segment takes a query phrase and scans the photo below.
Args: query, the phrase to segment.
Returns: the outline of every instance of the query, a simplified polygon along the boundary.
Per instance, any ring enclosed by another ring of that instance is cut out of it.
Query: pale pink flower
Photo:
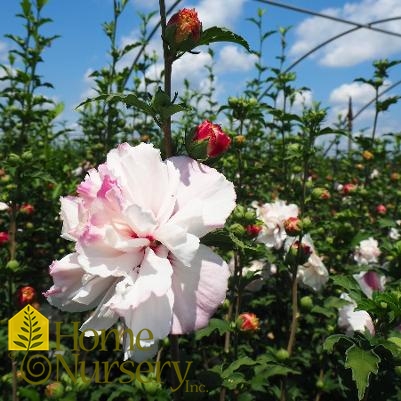
[[[298,267],[298,276],[300,280],[305,286],[309,287],[315,291],[320,291],[324,287],[327,282],[329,278],[329,274],[327,269],[321,259],[316,253],[317,252],[312,252],[308,260],[305,264]]]
[[[299,280],[303,285],[308,287],[316,291],[320,291],[324,287],[327,282],[329,278],[329,273],[327,269],[322,260],[316,251],[312,239],[308,233],[302,237],[302,243],[310,248],[311,253],[306,262],[302,265],[298,266],[297,276]],[[288,251],[293,243],[298,241],[298,237],[288,237],[285,242],[284,247],[285,250]]]
[[[385,284],[386,280],[385,276],[381,275],[374,271],[363,271],[353,275],[354,279],[357,281],[365,295],[369,298],[372,298],[373,291],[383,291]]]
[[[252,260],[250,264],[242,269],[242,276],[246,277],[249,273],[254,279],[245,286],[245,290],[252,292],[256,292],[260,290],[265,282],[270,276],[275,274],[277,269],[275,265],[269,263],[261,260]],[[235,265],[234,258],[232,258],[229,263],[230,275],[234,275]]]
[[[363,265],[374,263],[378,263],[378,257],[380,256],[381,252],[378,246],[378,241],[371,237],[361,241],[359,245],[356,248],[354,254],[354,259],[358,264]]]
[[[97,308],[89,319],[82,325],[81,330],[106,330],[120,319],[135,335],[143,329],[152,331],[154,339],[140,342],[148,351],[131,350],[126,347],[125,358],[131,357],[138,361],[153,356],[157,350],[157,341],[170,333],[181,334],[204,327],[215,310],[225,297],[229,273],[227,265],[222,258],[200,243],[199,239],[207,233],[224,225],[226,219],[235,206],[235,194],[232,183],[215,170],[184,156],[170,158],[163,162],[158,151],[152,145],[143,143],[134,147],[124,143],[108,153],[106,162],[95,169],[91,169],[78,187],[78,196],[61,198],[61,216],[63,220],[62,237],[75,242],[75,252],[52,264],[50,271],[55,284],[45,294],[52,305],[67,311],[82,311]]]
[[[298,207],[294,204],[287,205],[285,201],[277,200],[273,203],[266,203],[260,206],[255,204],[252,205],[256,208],[257,217],[264,222],[264,224],[261,231],[258,236],[258,241],[265,244],[267,247],[271,248],[280,249],[282,246],[287,236],[284,225],[284,222],[291,217],[298,217]]]
[[[362,310],[355,310],[356,306],[355,300],[354,302],[347,293],[341,293],[340,298],[345,300],[349,302],[349,304],[344,306],[339,309],[338,325],[345,330],[347,335],[352,335],[356,331],[364,332],[367,330],[373,335],[375,334],[375,330],[373,322],[371,317],[366,311]]]
[[[390,239],[395,240],[399,240],[401,236],[401,235],[398,229],[394,227],[391,227],[388,235]]]

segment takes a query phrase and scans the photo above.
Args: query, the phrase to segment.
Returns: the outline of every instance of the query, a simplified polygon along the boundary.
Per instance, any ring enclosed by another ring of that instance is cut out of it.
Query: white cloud
[[[88,68],[85,72],[83,79],[84,87],[84,89],[80,97],[80,101],[93,97],[97,95],[97,93],[94,88],[96,84],[94,81],[94,78],[90,76],[93,72],[94,71],[92,68]]]
[[[337,40],[326,46],[317,53],[320,64],[332,67],[352,66],[362,62],[378,58],[388,57],[401,51],[401,38],[365,29],[360,29]],[[323,13],[360,23],[368,23],[382,19],[401,15],[401,2],[397,0],[364,0],[354,3],[347,3],[341,8],[334,8],[323,10]],[[296,40],[290,51],[291,56],[298,57],[322,42],[339,33],[352,28],[352,26],[337,22],[327,20],[317,17],[312,17],[303,21],[295,30]],[[400,19],[375,25],[377,27],[391,31],[401,33]]]
[[[1,41],[0,42],[0,61],[5,61],[7,60],[8,48],[7,44],[5,42]]]
[[[242,72],[251,70],[254,66],[257,59],[256,55],[247,53],[241,50],[239,46],[231,45],[226,45],[219,51],[219,55],[218,60],[216,64],[216,71],[221,72],[242,71]]]
[[[232,27],[236,20],[242,16],[242,8],[247,0],[200,0],[197,4],[189,6],[197,10],[199,18],[202,22],[204,28],[206,29],[211,26]]]
[[[373,88],[369,85],[364,83],[358,82],[354,82],[349,84],[343,84],[331,91],[329,98],[330,103],[338,104],[348,104],[349,99],[351,96],[353,104],[363,104],[370,100],[375,96],[375,92]]]
[[[202,22],[205,29],[212,26],[217,26],[232,27],[237,19],[241,17],[243,13],[242,11],[244,4],[249,0],[202,0],[198,1],[190,0],[190,1],[182,1],[174,11],[175,12],[182,8],[195,8],[198,13],[199,18]],[[145,2],[142,0],[135,0],[134,5],[139,8],[146,10],[158,10],[158,0],[148,0]],[[168,9],[173,4],[173,0],[168,0],[165,8]]]

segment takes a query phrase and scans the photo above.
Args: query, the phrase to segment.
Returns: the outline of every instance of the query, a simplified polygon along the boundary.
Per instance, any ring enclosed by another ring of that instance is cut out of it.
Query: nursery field
[[[260,43],[250,47],[248,38],[224,27],[204,26],[195,8],[159,1],[156,11],[140,15],[140,40],[128,43],[118,40],[119,21],[135,1],[110,0],[110,20],[102,25],[109,63],[91,72],[93,86],[90,97],[75,108],[76,125],[62,120],[64,104],[47,93],[57,90],[40,71],[46,63],[46,49],[57,46],[58,35],[48,35],[48,25],[57,33],[57,23],[47,11],[48,0],[22,0],[16,22],[20,35],[10,31],[7,59],[0,59],[0,379],[0,401],[78,400],[83,401],[143,400],[290,401],[398,401],[401,394],[401,131],[384,131],[381,119],[399,103],[395,81],[401,60],[386,58],[373,60],[369,76],[354,78],[370,88],[374,96],[366,99],[372,119],[362,131],[354,129],[356,114],[350,97],[348,110],[333,121],[327,103],[299,102],[310,89],[298,85],[298,77],[289,60],[287,37],[291,27],[265,30],[264,3],[249,22]],[[214,47],[226,42],[254,57],[253,74],[242,93],[222,99],[218,96]],[[180,92],[175,92],[175,65],[189,53],[210,56],[204,90],[200,92],[186,76],[180,77]],[[280,48],[273,65],[267,65],[264,57],[272,41]],[[156,53],[150,43],[157,38],[162,52]],[[131,54],[131,64],[121,61]]]

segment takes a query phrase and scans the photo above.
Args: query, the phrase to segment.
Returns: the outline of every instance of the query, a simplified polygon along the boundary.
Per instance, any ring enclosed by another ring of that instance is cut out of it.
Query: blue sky
[[[63,117],[72,124],[77,117],[74,107],[90,92],[91,81],[86,77],[91,70],[104,66],[107,62],[108,41],[101,29],[101,25],[112,18],[112,0],[49,0],[43,14],[53,19],[53,23],[46,26],[46,33],[61,35],[44,54],[45,63],[41,65],[40,72],[46,80],[54,84],[55,89],[46,94],[66,103]],[[369,88],[352,81],[359,76],[370,77],[373,70],[371,66],[372,60],[385,57],[392,58],[400,57],[401,47],[401,37],[392,37],[379,33],[361,30],[332,44],[297,66],[294,70],[297,74],[297,86],[308,86],[312,91],[304,97],[305,101],[317,100],[330,109],[330,119],[335,120],[337,115],[345,110],[349,95],[353,96],[355,112],[374,96]],[[183,0],[179,7],[196,7],[205,28],[214,25],[227,27],[246,38],[253,47],[257,46],[256,29],[246,18],[255,17],[258,7],[265,10],[264,27],[266,31],[292,25],[288,38],[289,63],[317,44],[349,27],[343,24],[332,22],[250,0]],[[401,16],[401,2],[397,0],[357,0],[353,1],[333,0],[286,0],[286,3],[360,22],[368,22],[393,16]],[[240,96],[246,81],[256,75],[252,57],[237,46],[225,44],[212,46],[216,53],[217,94],[222,102],[229,96]],[[131,0],[122,17],[118,34],[120,43],[126,43],[138,37],[138,24],[137,11],[144,13],[157,9],[157,0]],[[195,89],[201,89],[205,76],[204,63],[211,61],[206,53],[196,56],[189,56],[176,63],[174,84],[176,90],[180,90],[183,76],[189,78]],[[9,43],[4,37],[5,33],[21,34],[23,29],[15,15],[19,10],[19,0],[2,0],[0,23],[0,62],[7,63],[5,58]],[[381,131],[399,131],[401,116],[401,108],[397,105],[380,120]],[[264,63],[271,66],[277,65],[276,57],[279,51],[278,35],[273,35],[265,43],[264,51],[265,57]],[[369,127],[372,121],[372,111],[368,111],[355,123],[358,128]],[[378,25],[382,28],[401,33],[401,20]],[[401,66],[396,66],[391,72],[388,84],[396,82],[400,74]],[[160,41],[156,35],[153,45],[158,52]]]

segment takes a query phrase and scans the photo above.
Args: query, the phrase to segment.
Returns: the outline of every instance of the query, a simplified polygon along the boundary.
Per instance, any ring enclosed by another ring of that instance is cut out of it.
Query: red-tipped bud
[[[238,320],[238,326],[241,331],[255,331],[259,329],[260,328],[260,324],[259,320],[255,314],[253,313],[243,313],[239,315]]]
[[[21,213],[29,215],[33,213],[34,213],[35,209],[34,208],[31,204],[27,203],[23,204],[19,209]]]
[[[25,287],[20,287],[17,291],[18,306],[22,307],[26,306],[28,304],[32,304],[36,299],[37,294],[35,289],[31,286],[23,286]]]
[[[5,231],[1,232],[0,233],[0,245],[6,244],[9,240],[9,237],[8,232],[3,232]]]
[[[258,225],[254,224],[253,224],[246,226],[246,230],[249,236],[253,237],[251,238],[258,236],[258,235],[262,229],[262,227]]]
[[[58,399],[62,397],[64,393],[64,385],[60,382],[55,382],[48,384],[45,389],[45,396],[52,399]]]
[[[295,241],[294,241],[290,247],[286,256],[286,262],[290,265],[292,266],[297,265],[302,265],[307,262],[307,261],[312,253],[312,248],[308,245],[297,240]]]
[[[292,236],[296,236],[300,234],[302,230],[302,224],[301,220],[297,217],[290,217],[284,221],[284,227],[287,234],[287,235]]]
[[[192,139],[192,143],[189,144],[189,154],[197,159],[201,159],[218,157],[228,149],[232,139],[222,130],[220,125],[209,122],[211,121],[206,120],[195,128],[195,131]],[[202,153],[201,155],[195,154],[193,153]],[[197,151],[201,149],[201,152]]]
[[[347,195],[351,193],[355,192],[356,188],[357,188],[355,184],[351,183],[347,183],[343,185],[342,192],[345,195]]]
[[[193,48],[200,39],[202,30],[202,24],[198,18],[198,15],[195,9],[189,9],[185,8],[180,10],[171,17],[167,24],[166,34],[170,43],[173,47],[178,48],[187,41],[188,41]]]
[[[376,212],[381,215],[385,215],[387,213],[387,209],[385,205],[381,204],[380,204],[376,206]]]

